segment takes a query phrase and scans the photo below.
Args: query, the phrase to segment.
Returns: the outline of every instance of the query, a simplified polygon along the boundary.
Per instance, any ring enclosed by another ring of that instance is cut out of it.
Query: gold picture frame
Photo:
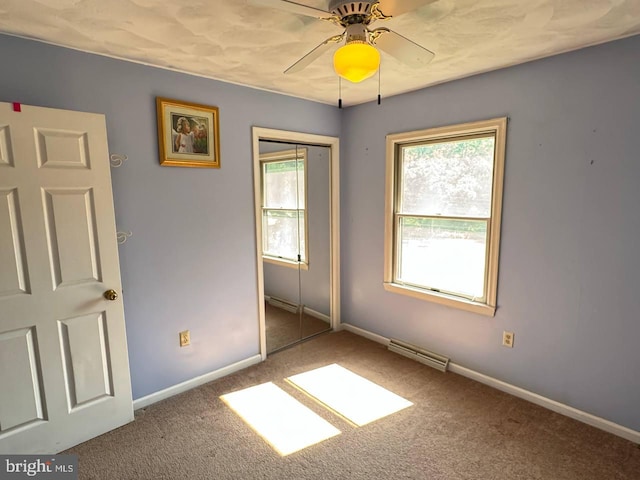
[[[172,99],[156,97],[160,165],[167,166],[213,168],[220,168],[219,111],[217,107],[204,105]]]

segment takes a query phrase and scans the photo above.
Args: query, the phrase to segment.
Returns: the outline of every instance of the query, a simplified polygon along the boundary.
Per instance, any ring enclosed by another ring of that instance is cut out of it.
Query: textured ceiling
[[[77,49],[150,64],[292,95],[326,103],[337,103],[338,82],[332,68],[332,50],[300,73],[284,75],[282,71],[328,37],[340,33],[341,29],[330,23],[277,10],[249,5],[245,0],[1,0],[0,5],[0,32],[33,38]],[[435,52],[436,58],[426,67],[416,70],[399,63],[393,58],[382,53],[381,84],[383,96],[389,96],[458,78],[640,33],[640,0],[438,0],[420,9],[386,21],[374,22],[373,28],[385,26]],[[378,82],[376,76],[359,84],[344,82],[342,96],[346,106],[376,99]],[[296,0],[312,7],[327,9],[328,0]]]

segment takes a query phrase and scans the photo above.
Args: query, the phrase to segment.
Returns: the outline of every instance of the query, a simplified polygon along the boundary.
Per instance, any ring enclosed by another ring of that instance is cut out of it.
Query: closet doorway
[[[253,127],[254,172],[260,335],[260,347],[262,357],[322,333],[335,329],[339,323],[339,211],[338,157],[339,143],[337,138]]]

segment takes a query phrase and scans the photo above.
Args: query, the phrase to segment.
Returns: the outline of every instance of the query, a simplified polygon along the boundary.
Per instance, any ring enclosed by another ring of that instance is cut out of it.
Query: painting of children
[[[177,166],[195,166],[219,168],[218,107],[212,107],[173,100],[157,98],[159,143],[162,165]]]
[[[208,140],[207,136],[208,130],[208,119],[201,117],[185,117],[174,113],[172,121],[174,128],[172,134],[172,140],[173,152],[180,153],[185,153],[208,154]]]

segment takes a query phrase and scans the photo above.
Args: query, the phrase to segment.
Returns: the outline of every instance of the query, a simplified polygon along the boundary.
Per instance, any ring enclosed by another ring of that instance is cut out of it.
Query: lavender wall
[[[64,109],[102,113],[106,115],[110,152],[129,155],[129,162],[112,172],[116,219],[119,230],[131,230],[134,234],[120,249],[124,302],[134,399],[253,356],[259,352],[257,281],[253,197],[251,126],[257,126],[335,136],[340,132],[340,113],[336,108],[294,98],[79,52],[12,37],[0,35],[0,101],[13,102]],[[221,170],[160,167],[158,159],[155,105],[156,95],[216,106],[220,108]],[[178,331],[191,329],[192,347],[178,348]]]
[[[637,251],[640,240],[640,60],[640,36],[382,100],[382,105],[367,104],[347,109],[343,117],[341,196],[342,320],[384,336],[402,339],[450,356],[456,363],[636,430],[640,430],[640,382],[636,373],[640,362],[640,294],[640,256]],[[493,319],[385,291],[383,285],[385,134],[491,118],[509,115],[497,315]],[[502,330],[515,331],[515,349],[501,346]]]
[[[386,336],[403,339],[448,355],[459,364],[640,431],[640,386],[636,371],[640,361],[640,294],[640,256],[636,251],[640,229],[640,166],[638,147],[640,76],[640,36],[383,100],[383,105],[367,104],[339,111],[333,107],[0,35],[0,100],[106,114],[111,153],[126,153],[131,160],[112,174],[118,228],[135,234],[120,250],[133,391],[135,399],[258,353],[257,296],[251,146],[251,125],[341,137],[342,320]],[[498,307],[493,319],[386,292],[382,287],[383,263],[385,134],[495,117],[509,115]],[[212,170],[159,167],[157,156],[154,97],[161,96],[220,106],[222,169]],[[177,332],[189,327],[194,345],[188,349],[177,348]],[[500,347],[502,330],[515,331],[515,349]]]

